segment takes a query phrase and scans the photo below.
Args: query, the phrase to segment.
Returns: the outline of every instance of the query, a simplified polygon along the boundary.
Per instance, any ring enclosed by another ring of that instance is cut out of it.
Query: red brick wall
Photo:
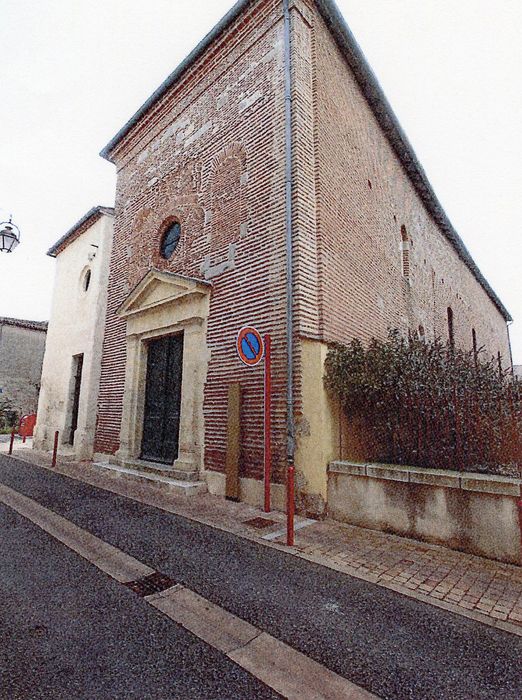
[[[300,62],[311,63],[310,75],[296,83],[299,99],[314,111],[314,147],[310,157],[315,162],[317,206],[317,276],[319,280],[319,336],[328,341],[346,341],[354,337],[367,340],[373,335],[384,337],[389,327],[416,330],[422,325],[428,339],[437,336],[448,338],[447,307],[453,308],[456,344],[472,349],[472,327],[476,330],[479,345],[485,345],[489,356],[502,352],[505,367],[510,364],[506,324],[498,310],[427,212],[362,94],[347,64],[319,14],[310,3],[298,1],[303,14],[296,14],[295,28],[305,55]],[[405,226],[410,238],[410,286],[403,276],[401,257],[401,225]],[[309,148],[310,138],[308,126],[305,138]],[[311,284],[316,273],[308,275]]]
[[[260,0],[251,5],[118,144],[112,156],[118,168],[114,242],[109,283],[109,301],[103,354],[96,450],[109,453],[118,450],[125,368],[125,327],[114,312],[151,266],[200,278],[214,271],[208,332],[211,357],[205,393],[205,466],[215,470],[224,470],[227,390],[230,381],[240,381],[243,388],[242,475],[260,477],[262,466],[262,368],[250,369],[241,366],[234,350],[237,329],[248,323],[272,334],[274,351],[274,457],[276,478],[282,478],[286,445],[284,147],[284,96],[282,3],[278,0]],[[471,327],[490,353],[508,355],[505,321],[428,214],[363,97],[349,69],[312,3],[296,0],[293,11],[294,241],[295,283],[293,304],[298,335],[328,341],[386,335],[388,327],[416,330],[422,324],[428,337],[447,335],[446,307],[453,307],[456,343],[471,348]],[[173,258],[167,262],[158,254],[162,228],[174,216],[182,223],[182,237]],[[400,247],[402,224],[411,238],[410,263],[411,285],[403,278]],[[299,419],[301,370],[299,347],[296,343],[295,376],[296,407]]]
[[[228,261],[231,267],[211,279],[213,285],[208,326],[208,340],[211,356],[205,392],[205,466],[223,471],[225,458],[227,390],[230,381],[240,381],[243,389],[242,444],[242,473],[246,476],[260,476],[262,467],[263,366],[252,369],[242,366],[235,353],[235,339],[240,326],[251,323],[274,337],[274,440],[276,477],[282,473],[286,444],[285,304],[284,191],[284,124],[282,22],[281,3],[275,0],[261,0],[244,13],[184,76],[118,146],[114,155],[118,171],[115,227],[109,286],[109,300],[102,368],[96,450],[113,453],[118,447],[125,370],[125,327],[114,311],[151,266],[197,277]],[[183,225],[180,243],[170,261],[163,260],[158,252],[163,221],[175,215]]]

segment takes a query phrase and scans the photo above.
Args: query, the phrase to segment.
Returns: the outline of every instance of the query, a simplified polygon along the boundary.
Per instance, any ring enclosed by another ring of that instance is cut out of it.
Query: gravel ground
[[[406,597],[378,586],[350,577],[208,527],[7,457],[0,457],[0,480],[176,580],[308,655],[357,684],[386,699],[445,700],[493,699],[518,700],[522,697],[522,678],[519,671],[522,648],[521,638]]]

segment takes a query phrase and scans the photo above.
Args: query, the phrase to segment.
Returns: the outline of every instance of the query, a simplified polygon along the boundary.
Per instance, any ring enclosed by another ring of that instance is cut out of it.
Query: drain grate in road
[[[262,529],[276,524],[276,522],[267,518],[260,517],[256,517],[251,519],[243,522],[248,525],[257,529]]]
[[[154,573],[133,581],[127,582],[124,585],[128,587],[142,597],[145,597],[165,590],[175,585],[176,582],[169,577],[159,572],[154,572]]]

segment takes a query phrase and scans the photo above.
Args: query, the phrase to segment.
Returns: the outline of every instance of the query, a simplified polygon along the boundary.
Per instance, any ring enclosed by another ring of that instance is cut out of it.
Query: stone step
[[[133,470],[182,481],[197,482],[199,479],[199,474],[197,470],[189,471],[181,469],[176,469],[171,465],[169,465],[141,459],[126,459],[123,463],[123,467]]]
[[[117,465],[106,462],[93,462],[93,466],[95,466],[116,474],[121,477],[133,480],[144,481],[150,484],[180,495],[191,496],[207,492],[207,484],[203,481],[190,481],[177,479],[159,474]]]

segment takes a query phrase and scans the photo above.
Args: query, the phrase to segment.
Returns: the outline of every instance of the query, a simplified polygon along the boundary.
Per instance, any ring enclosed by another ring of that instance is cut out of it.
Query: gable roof
[[[97,206],[92,208],[78,221],[46,252],[48,256],[55,257],[70,243],[79,236],[93,224],[103,215],[114,216],[114,209],[110,207]]]
[[[36,321],[20,319],[13,318],[7,317],[0,317],[0,326],[5,325],[14,326],[34,330],[46,332],[48,327],[48,322],[44,321]]]
[[[317,7],[355,77],[358,84],[374,115],[399,159],[422,202],[449,242],[477,280],[506,321],[512,321],[512,317],[487,281],[474,261],[462,240],[450,222],[429,181],[425,172],[362,51],[342,15],[334,0],[314,0]],[[254,0],[239,0],[166,79],[101,151],[100,155],[109,161],[112,151],[118,144],[167,91],[174,85],[181,76]]]

